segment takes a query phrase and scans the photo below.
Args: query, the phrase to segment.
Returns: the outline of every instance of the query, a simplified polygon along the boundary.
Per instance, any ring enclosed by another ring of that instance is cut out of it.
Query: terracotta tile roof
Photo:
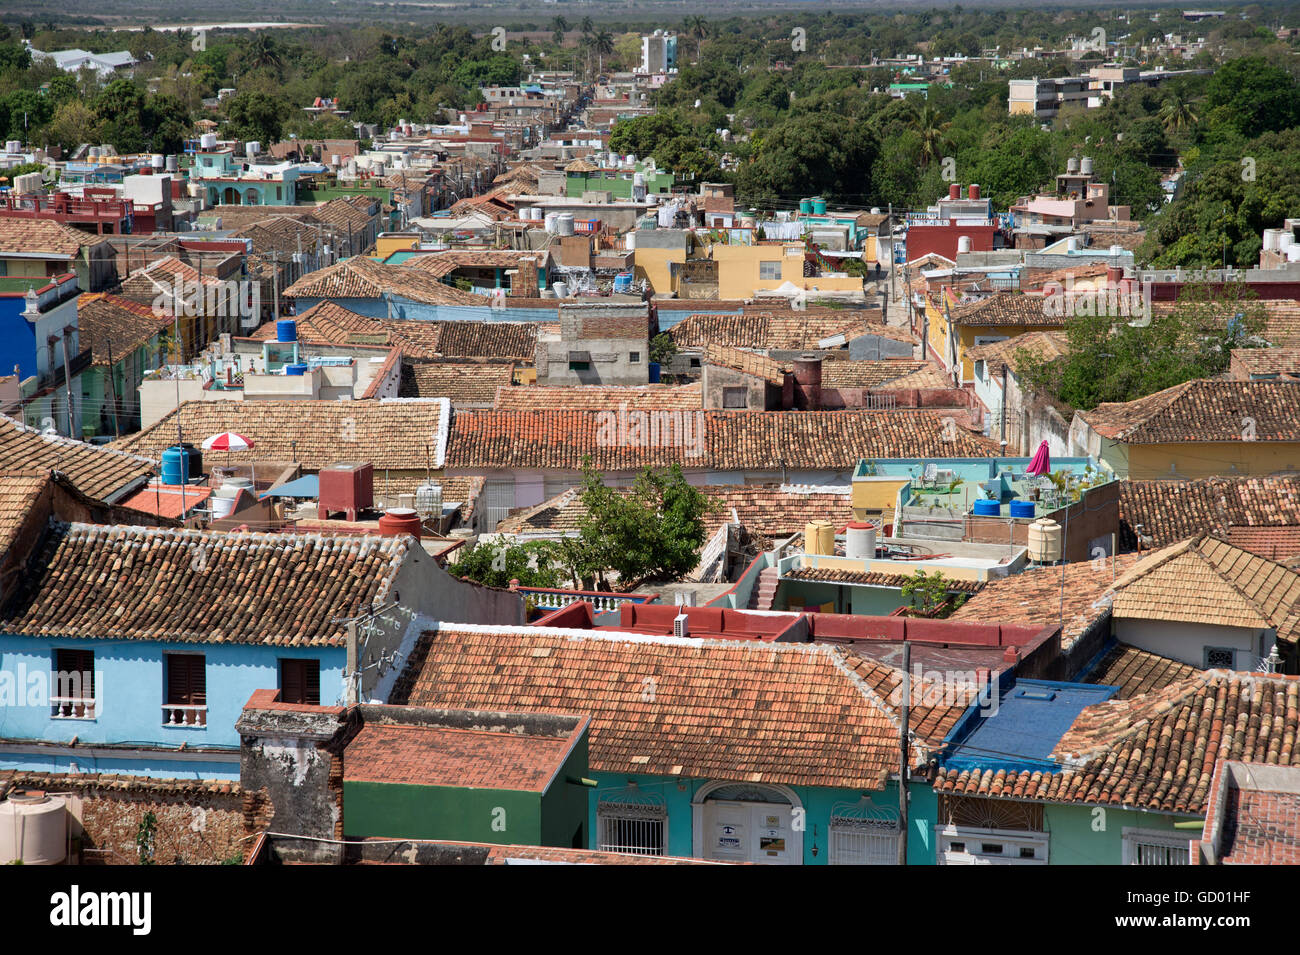
[[[705,515],[706,537],[710,537],[723,524],[736,520],[754,534],[770,538],[782,537],[802,530],[809,520],[826,518],[839,525],[854,519],[848,489],[837,492],[829,488],[773,484],[768,485],[707,485],[699,488],[717,505]],[[576,532],[587,513],[578,488],[571,488],[545,501],[512,515],[498,525],[498,533],[534,535],[562,534]]]
[[[709,344],[760,350],[797,350],[817,347],[819,341],[841,334],[851,338],[871,334],[914,343],[914,336],[904,329],[869,321],[867,316],[877,316],[878,312],[846,311],[824,313],[795,312],[777,313],[751,313],[738,315],[691,314],[669,329],[669,334],[680,349],[701,348]]]
[[[1249,432],[1255,436],[1248,440],[1293,442],[1300,441],[1300,382],[1272,381],[1240,381],[1197,379],[1130,402],[1101,404],[1091,411],[1077,414],[1102,437],[1133,444],[1151,444],[1205,442],[1241,442]],[[1255,422],[1252,433],[1243,422],[1248,418]]]
[[[0,217],[0,253],[13,252],[74,258],[79,256],[83,247],[96,245],[109,240],[108,236],[91,234],[50,219],[28,219]]]
[[[790,367],[760,354],[723,345],[706,344],[702,353],[702,360],[704,364],[722,367],[764,380],[770,384],[781,386]]]
[[[843,648],[812,644],[763,644],[549,629],[464,626],[424,633],[395,689],[392,702],[425,706],[591,713],[589,761],[595,771],[880,790],[897,763],[898,709],[889,700],[903,676],[885,665],[853,657]],[[963,703],[913,709],[913,763],[921,763],[966,710],[963,697]],[[653,680],[654,693],[646,693],[647,680]]]
[[[174,256],[168,256],[149,263],[143,268],[135,269],[122,282],[119,288],[120,296],[150,306],[162,296],[166,296],[165,300],[169,308],[179,280],[182,284],[182,296],[190,295],[200,286],[200,274],[198,269]],[[202,278],[202,285],[207,288],[214,288],[220,281],[206,271]]]
[[[1115,698],[1128,699],[1150,692],[1163,689],[1172,684],[1185,680],[1199,672],[1196,667],[1125,644],[1116,644],[1106,654],[1097,666],[1082,678],[1082,682],[1119,688]]]
[[[211,495],[213,488],[206,486],[163,485],[155,483],[136,493],[122,502],[122,506],[144,513],[176,519],[180,519],[194,509],[203,506]]]
[[[8,633],[39,637],[151,640],[194,643],[251,643],[282,646],[343,646],[347,631],[339,619],[357,614],[364,605],[386,600],[413,540],[408,537],[358,537],[219,533],[123,526],[54,523],[18,589],[0,613],[0,629]]]
[[[903,377],[887,381],[876,387],[877,391],[884,391],[908,389],[951,389],[955,387],[948,376],[932,364]]]
[[[737,412],[646,412],[670,417],[641,418],[628,409],[625,430],[618,407],[599,411],[472,411],[456,415],[447,454],[448,468],[556,468],[580,471],[587,456],[599,471],[636,470],[646,465],[731,470],[770,470],[774,468],[842,469],[853,467],[862,457],[919,457],[990,456],[997,446],[987,438],[960,429],[953,439],[942,415],[927,411]]]
[[[952,620],[995,621],[1002,623],[1021,623],[1035,626],[1062,625],[1062,649],[1067,649],[1095,623],[1110,612],[1109,602],[1103,599],[1117,576],[1137,563],[1135,555],[1120,555],[1113,569],[1109,560],[1097,568],[1092,561],[1076,562],[1054,567],[1031,567],[1018,574],[992,581],[951,615]]]
[[[94,499],[116,503],[113,499],[135,485],[141,485],[157,468],[156,461],[130,453],[128,448],[104,448],[56,435],[45,435],[9,417],[0,415],[0,472],[54,469],[64,473],[81,492]]]
[[[488,299],[447,285],[420,270],[398,265],[386,265],[362,256],[354,256],[323,269],[308,273],[281,293],[286,298],[351,298],[378,299],[390,294],[424,304],[469,305],[487,306]]]
[[[792,569],[783,574],[783,579],[788,579],[894,588],[900,588],[906,583],[913,579],[911,575],[858,571],[825,567],[801,567]],[[948,581],[948,592],[972,594],[977,592],[985,585],[981,582],[953,579]]]
[[[1300,574],[1284,566],[1204,534],[1152,553],[1130,569],[1114,585],[1112,613],[1117,618],[1172,621],[1210,625],[1275,629],[1280,640],[1295,640],[1300,634]]]
[[[1242,786],[1234,782],[1227,785],[1222,820],[1223,840],[1217,863],[1224,865],[1300,865],[1300,792],[1296,791],[1300,773],[1292,769],[1287,772],[1291,778]],[[1248,775],[1252,767],[1239,763]],[[1279,784],[1288,788],[1284,789],[1272,788]]]
[[[516,269],[523,260],[539,264],[550,256],[547,251],[492,250],[448,250],[421,254],[405,259],[404,266],[420,270],[439,278],[452,273],[459,268],[487,268]]]
[[[0,473],[0,559],[6,555],[14,544],[18,533],[36,502],[43,494],[51,479],[49,472],[27,472]]]
[[[531,322],[497,322],[466,320],[432,321],[401,319],[377,319],[357,314],[334,302],[322,300],[297,318],[299,339],[308,344],[389,346],[399,348],[406,357],[414,359],[448,358],[533,360],[539,324]],[[275,322],[266,322],[249,336],[260,341],[272,340],[276,334]]]
[[[1017,326],[1064,327],[1065,321],[1064,316],[1049,314],[1044,297],[1009,291],[998,291],[983,300],[963,305],[949,306],[949,316],[953,324],[963,326]]]
[[[99,293],[84,293],[77,301],[79,343],[82,348],[91,347],[94,365],[107,366],[110,347],[116,361],[121,361],[137,348],[147,345],[154,336],[170,326],[172,320],[169,315],[155,315],[151,306],[115,295]]]
[[[255,440],[253,450],[229,453],[231,464],[264,461],[298,462],[311,471],[348,460],[372,463],[378,488],[380,470],[437,468],[446,422],[446,401],[438,399],[280,401],[267,399],[254,401],[187,401],[179,409],[183,433],[197,445],[205,437],[233,429]],[[176,411],[172,411],[147,429],[111,445],[158,462],[163,450],[176,443]],[[227,454],[222,452],[210,458],[213,463],[226,462]]]
[[[1230,534],[1230,528],[1255,527],[1286,527],[1300,524],[1300,475],[1269,477],[1233,478],[1218,477],[1191,481],[1145,480],[1120,481],[1121,546],[1129,550],[1136,546],[1135,528],[1141,524],[1143,534],[1151,538],[1151,545],[1157,548],[1210,531],[1220,537]]]
[[[545,792],[568,754],[572,741],[567,737],[434,726],[367,723],[345,748],[344,781],[535,792]]]
[[[1071,280],[1075,281],[1108,275],[1108,267],[1105,263],[1078,265],[1055,269],[1033,268],[1021,270],[1020,289],[1033,289],[1040,290],[1049,283],[1062,285]]]
[[[1231,544],[1258,555],[1294,568],[1300,553],[1300,524],[1280,527],[1229,527],[1226,534],[1226,540]]]
[[[1230,373],[1232,377],[1249,380],[1252,376],[1265,375],[1275,375],[1283,377],[1300,377],[1300,347],[1271,347],[1269,348],[1238,348],[1232,350],[1230,358]]]
[[[936,791],[1038,801],[1111,805],[1190,815],[1204,815],[1215,763],[1223,758],[1286,766],[1300,765],[1300,677],[1203,670],[1188,679],[1131,699],[1108,701],[1085,709],[1057,746],[1053,757],[1069,767],[1060,773],[950,770],[939,775],[934,784]]]
[[[374,217],[355,203],[340,197],[325,202],[313,209],[311,214],[314,219],[346,230],[350,226],[354,231],[363,229],[370,224]],[[360,197],[367,206],[375,201],[369,197]]]
[[[526,386],[502,387],[496,392],[495,409],[501,411],[521,411],[557,409],[594,411],[617,410],[623,404],[635,410],[701,410],[703,405],[701,384],[697,383],[682,385],[608,386],[592,385],[566,386]]]
[[[908,359],[884,359],[861,361],[825,361],[822,365],[822,384],[824,388],[845,389],[877,389],[887,387],[901,387],[898,383],[904,380],[922,381],[925,377],[917,374],[936,370],[928,361]],[[935,380],[951,385],[940,372]],[[913,383],[910,387],[925,387]]]
[[[401,370],[400,398],[427,398],[448,397],[455,407],[473,405],[491,408],[499,388],[509,388],[514,372],[514,363],[469,363],[445,361],[404,363]]]
[[[989,375],[996,377],[1001,375],[1003,366],[1009,363],[1013,372],[1017,370],[1016,355],[1022,348],[1037,357],[1050,360],[1068,353],[1068,340],[1063,332],[1043,331],[1020,334],[998,342],[975,346],[966,350],[966,356],[972,361],[986,361]]]

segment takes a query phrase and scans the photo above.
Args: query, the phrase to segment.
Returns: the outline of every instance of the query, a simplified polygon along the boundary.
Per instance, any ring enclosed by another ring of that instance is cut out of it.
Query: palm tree
[[[935,160],[941,158],[948,144],[947,132],[952,123],[944,121],[937,109],[927,103],[918,110],[912,125],[921,137],[921,162],[923,167],[927,167]]]
[[[579,27],[584,35],[588,35],[594,32],[594,22],[590,16],[584,16]]]
[[[564,36],[569,27],[567,20],[562,16],[557,16],[552,19],[551,25],[553,32],[553,39],[557,46],[562,45]]]
[[[598,55],[598,71],[603,73],[603,56],[614,53],[615,43],[613,35],[608,31],[603,29],[593,35],[591,42],[592,47]]]
[[[697,39],[697,64],[700,59],[703,39],[708,37],[710,28],[706,19],[701,15],[696,14],[686,17],[684,22],[685,32]]]
[[[277,45],[274,39],[267,33],[257,33],[248,46],[247,61],[253,69],[265,67],[277,70],[282,66],[283,62]]]
[[[1166,133],[1177,133],[1182,132],[1196,125],[1200,121],[1189,102],[1172,100],[1162,107],[1158,114]]]

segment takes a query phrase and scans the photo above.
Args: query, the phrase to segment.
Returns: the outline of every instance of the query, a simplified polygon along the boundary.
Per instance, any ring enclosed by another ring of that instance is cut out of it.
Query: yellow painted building
[[[1028,332],[1064,328],[1065,318],[1049,306],[1043,296],[1012,291],[1001,291],[983,300],[966,304],[956,304],[950,291],[946,289],[940,302],[927,295],[926,317],[929,321],[929,348],[948,370],[959,369],[961,383],[974,382],[974,363],[967,354],[975,346],[1005,340]]]
[[[1300,472],[1300,382],[1195,380],[1131,402],[1101,404],[1090,412],[1077,412],[1069,430],[1072,449],[1095,456],[1121,480],[1197,479],[1216,476],[1241,477]]]

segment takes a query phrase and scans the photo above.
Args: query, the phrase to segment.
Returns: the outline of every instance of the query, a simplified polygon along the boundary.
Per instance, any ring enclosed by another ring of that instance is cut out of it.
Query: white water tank
[[[1079,170],[1079,163],[1078,159],[1074,157],[1070,157],[1067,161],[1067,174],[1077,174]]]
[[[546,213],[544,220],[545,231],[550,234],[555,234],[557,231],[557,213]]]
[[[1082,175],[1091,175],[1093,171],[1093,163],[1091,157],[1083,157],[1080,163],[1079,172]]]
[[[65,861],[67,845],[67,823],[66,800],[62,797],[33,793],[12,793],[4,802],[0,802],[0,865],[6,865],[18,860],[27,865],[54,865]]]
[[[1070,236],[1067,241],[1067,249],[1071,252],[1079,252],[1082,248],[1082,239],[1078,236]]]
[[[429,482],[418,486],[415,495],[415,509],[422,518],[441,518],[443,510],[442,493],[441,485],[433,482]]]
[[[876,555],[876,526],[868,522],[851,522],[846,526],[845,553],[846,557],[852,559],[874,559]]]
[[[963,236],[958,236],[958,241],[957,250],[959,254],[967,253],[971,253],[971,240],[969,236]]]
[[[155,170],[164,170],[166,160],[164,154],[153,154],[151,157],[151,167]]]
[[[567,298],[569,295],[569,290],[567,284],[563,282],[553,282],[552,287],[557,298]]]
[[[573,236],[575,233],[575,216],[571,213],[562,213],[557,215],[556,222],[556,230],[558,235],[563,236]]]
[[[624,239],[625,249],[631,251],[636,249],[636,230],[631,230],[625,234]]]
[[[200,148],[206,150],[210,150],[215,148],[217,143],[217,137],[215,133],[205,133],[200,138]]]
[[[1028,555],[1031,560],[1038,563],[1054,563],[1062,559],[1062,530],[1059,523],[1048,518],[1040,518],[1029,525],[1028,532]]]

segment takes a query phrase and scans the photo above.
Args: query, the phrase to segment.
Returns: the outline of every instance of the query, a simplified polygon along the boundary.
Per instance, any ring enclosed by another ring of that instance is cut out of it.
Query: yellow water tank
[[[1031,523],[1028,529],[1028,555],[1031,560],[1038,563],[1054,563],[1062,559],[1062,530],[1059,523],[1049,518],[1041,518]]]
[[[823,520],[814,520],[806,524],[804,534],[804,545],[805,553],[832,555],[834,551],[834,528],[830,522]]]

